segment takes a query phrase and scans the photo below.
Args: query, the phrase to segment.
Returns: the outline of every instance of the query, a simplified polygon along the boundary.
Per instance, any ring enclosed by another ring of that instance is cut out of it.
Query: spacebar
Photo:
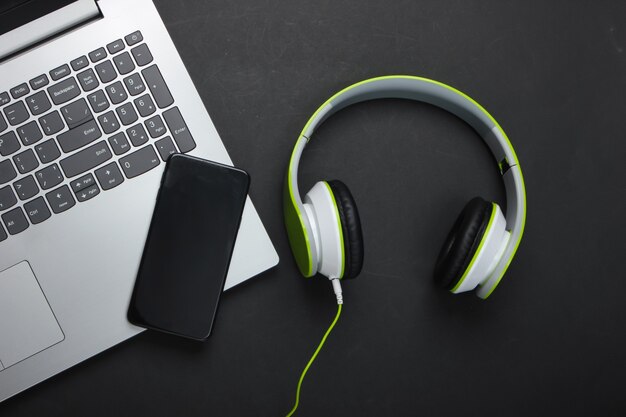
[[[106,141],[101,141],[93,145],[62,160],[60,163],[66,177],[70,178],[83,173],[94,168],[112,158],[112,154]]]

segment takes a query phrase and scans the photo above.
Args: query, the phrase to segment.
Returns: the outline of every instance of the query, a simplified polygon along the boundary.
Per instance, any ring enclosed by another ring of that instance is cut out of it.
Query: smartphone
[[[221,294],[223,290],[249,187],[249,177],[246,171],[182,154],[174,154],[169,158],[164,172],[127,315],[129,321],[135,325],[198,340],[206,340],[211,333]]]

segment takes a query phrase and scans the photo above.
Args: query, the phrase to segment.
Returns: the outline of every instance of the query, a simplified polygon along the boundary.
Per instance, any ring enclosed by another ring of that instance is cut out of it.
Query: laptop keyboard
[[[163,78],[141,33],[137,31],[28,81],[0,94],[0,211],[0,242],[69,209],[150,171],[176,152],[186,153],[195,148],[196,144]]]

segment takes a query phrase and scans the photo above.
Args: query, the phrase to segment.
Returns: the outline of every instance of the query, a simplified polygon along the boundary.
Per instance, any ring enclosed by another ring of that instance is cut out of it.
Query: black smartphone
[[[249,177],[246,171],[182,154],[174,154],[168,160],[162,180],[128,312],[128,320],[136,325],[198,340],[206,340],[210,335],[220,298],[225,282],[249,187]]]

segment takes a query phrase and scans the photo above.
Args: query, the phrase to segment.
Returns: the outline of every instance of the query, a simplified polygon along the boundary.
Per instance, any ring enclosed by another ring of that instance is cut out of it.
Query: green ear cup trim
[[[519,229],[519,236],[505,266],[500,275],[487,294],[483,298],[484,301],[490,296],[499,284],[509,267],[511,262],[515,255],[521,242],[525,227],[526,217],[526,192],[525,185],[521,171],[521,168],[518,164],[517,168],[520,172],[520,176],[522,188],[524,208],[522,215],[522,220],[521,225]]]
[[[481,251],[484,245],[486,238],[490,231],[494,221],[496,212],[496,205],[492,201],[492,210],[489,221],[481,239],[480,243],[474,254],[470,263],[464,272],[461,278],[457,283],[450,291],[453,292],[457,290],[461,285],[464,281],[467,275],[472,268],[477,259],[478,255]]]
[[[333,202],[333,206],[336,217],[338,229],[339,230],[341,253],[341,272],[338,278],[341,279],[343,278],[345,271],[345,251],[343,231],[341,220],[338,209],[337,202],[331,188],[327,182],[323,181],[329,192]]]
[[[293,196],[289,189],[289,185],[285,183],[285,190],[283,194],[283,210],[285,226],[287,231],[290,246],[300,273],[307,278],[313,276],[313,267],[312,262],[311,247],[306,229],[304,224],[297,204],[292,201]],[[288,182],[288,178],[285,180]]]

